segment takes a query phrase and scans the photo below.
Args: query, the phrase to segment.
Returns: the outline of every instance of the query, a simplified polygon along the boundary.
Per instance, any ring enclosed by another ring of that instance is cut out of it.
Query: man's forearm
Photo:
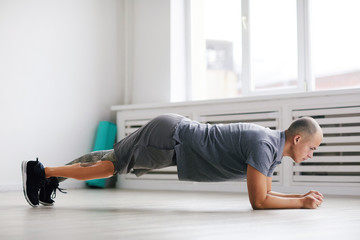
[[[273,192],[271,190],[271,185],[272,181],[271,177],[267,177],[263,174],[254,168],[250,165],[248,165],[247,172],[247,182],[249,198],[251,204],[254,209],[259,209],[300,208],[307,208],[314,209],[318,207],[323,202],[323,198],[322,194],[318,192],[313,190],[304,195],[284,194]]]
[[[271,191],[266,194],[268,194],[274,196],[280,197],[291,198],[301,198],[305,196],[301,194],[288,194],[280,193]]]
[[[265,199],[262,202],[256,203],[253,206],[254,209],[285,209],[294,208],[292,209],[298,208],[302,208],[304,204],[303,203],[303,199],[301,198],[281,197],[268,194],[267,194]]]

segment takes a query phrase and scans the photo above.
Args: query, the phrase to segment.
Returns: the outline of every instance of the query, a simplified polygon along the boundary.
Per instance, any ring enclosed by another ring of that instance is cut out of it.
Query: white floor
[[[206,193],[184,192],[112,190],[85,189],[79,190],[69,190],[67,195],[59,193],[56,199],[56,206],[32,208],[27,204],[21,192],[0,192],[0,239],[137,239],[176,239],[187,240],[198,239],[296,239],[338,239],[342,240],[355,239],[360,239],[360,197],[354,197],[326,196],[326,200],[318,210],[266,210],[252,211],[247,196],[236,193]]]

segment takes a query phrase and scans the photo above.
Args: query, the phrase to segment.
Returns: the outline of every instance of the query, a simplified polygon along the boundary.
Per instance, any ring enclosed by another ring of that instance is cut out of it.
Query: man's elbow
[[[264,200],[262,201],[253,201],[252,200],[251,205],[253,209],[254,210],[261,210],[266,209],[264,205]]]

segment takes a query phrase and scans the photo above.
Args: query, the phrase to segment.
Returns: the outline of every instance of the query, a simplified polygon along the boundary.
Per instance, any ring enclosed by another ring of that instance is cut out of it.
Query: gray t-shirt
[[[184,118],[179,124],[173,136],[177,143],[175,149],[179,180],[205,182],[213,182],[233,180],[246,178],[247,165],[250,165],[266,176],[272,176],[276,166],[281,163],[283,149],[285,142],[285,132],[262,127],[258,125],[246,123],[217,124],[213,125],[209,124],[204,124]]]

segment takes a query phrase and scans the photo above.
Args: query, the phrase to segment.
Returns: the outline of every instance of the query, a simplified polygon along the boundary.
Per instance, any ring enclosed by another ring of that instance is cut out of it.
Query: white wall
[[[129,66],[129,73],[128,78],[130,95],[128,103],[136,104],[141,103],[178,101],[185,100],[185,80],[186,76],[185,67],[185,36],[184,15],[185,13],[183,0],[127,0],[128,6],[128,34],[127,38],[129,51],[127,58]]]
[[[10,1],[0,0],[0,108],[1,112],[0,125],[0,190],[21,188],[20,162],[38,157],[47,166],[61,165],[91,150],[93,145],[97,123],[101,120],[115,120],[115,115],[110,112],[110,106],[122,103],[122,18],[122,1],[110,0],[20,0]],[[80,183],[70,182],[71,187]]]
[[[133,3],[132,40],[133,38],[133,59],[132,90],[131,103],[137,103],[165,101],[170,101],[170,11],[170,0],[135,0]]]

